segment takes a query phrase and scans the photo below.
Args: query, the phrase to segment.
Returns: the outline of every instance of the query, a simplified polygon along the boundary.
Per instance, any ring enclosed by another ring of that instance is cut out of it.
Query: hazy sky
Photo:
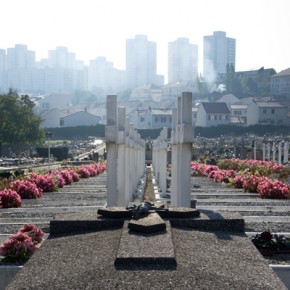
[[[76,53],[77,58],[86,62],[99,56],[106,56],[108,61],[112,61],[116,68],[125,69],[125,40],[139,34],[146,34],[149,40],[157,43],[157,67],[158,73],[167,75],[167,51],[168,43],[179,37],[188,37],[191,43],[197,44],[199,48],[199,57],[201,61],[203,46],[203,35],[212,35],[213,31],[225,31],[228,37],[236,38],[236,71],[254,69],[262,67],[273,68],[278,72],[290,67],[290,0],[101,0],[2,0],[1,4],[0,29],[0,48],[6,49],[17,44],[26,44],[30,50],[36,51],[36,59],[47,58],[47,52],[57,46],[67,46],[70,52]],[[199,70],[202,71],[202,62],[200,61]]]

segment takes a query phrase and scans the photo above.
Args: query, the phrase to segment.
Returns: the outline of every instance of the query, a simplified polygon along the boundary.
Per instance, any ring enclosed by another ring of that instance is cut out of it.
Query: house
[[[133,124],[133,127],[136,129],[146,129],[151,128],[152,122],[152,115],[149,109],[145,109],[139,108],[135,110],[130,114],[129,115],[130,120]]]
[[[250,125],[263,124],[284,125],[288,124],[288,107],[277,101],[270,99],[257,99],[250,97],[252,98],[245,98],[234,104],[230,105],[231,113],[231,123],[237,123],[244,124],[248,126]]]
[[[281,102],[273,101],[254,101],[257,105],[257,110],[258,122],[256,123],[263,124],[284,125],[288,124],[288,108],[280,103]]]
[[[201,102],[199,108],[197,112],[196,125],[197,126],[204,127],[208,127],[226,124],[230,124],[230,111],[226,103],[218,102]]]
[[[100,123],[101,119],[101,117],[93,115],[85,111],[81,111],[74,113],[61,118],[60,119],[60,126],[62,127],[66,127],[85,126],[92,126]]]
[[[171,128],[172,126],[172,109],[157,108],[155,109],[150,109],[152,118],[151,129],[160,128],[166,127]]]
[[[271,93],[275,94],[282,95],[289,97],[290,95],[290,68],[287,69],[282,71],[276,74],[272,75],[271,80]]]
[[[35,109],[36,113],[40,115],[54,108],[59,108],[57,109],[63,110],[69,108],[71,105],[71,99],[72,95],[68,94],[58,94],[54,93],[56,94],[50,94],[42,96],[38,100],[35,104]]]
[[[248,120],[247,117],[247,113],[248,105],[246,104],[241,104],[237,103],[235,104],[231,104],[229,105],[231,113],[230,119],[230,123],[232,124],[236,124],[247,125]]]
[[[40,126],[42,128],[55,128],[60,127],[60,118],[62,118],[66,116],[66,114],[57,108],[54,108],[50,110],[41,115],[42,122]]]

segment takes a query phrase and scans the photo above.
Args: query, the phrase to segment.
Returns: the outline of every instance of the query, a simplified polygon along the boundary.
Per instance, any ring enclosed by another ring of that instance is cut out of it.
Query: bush
[[[5,208],[17,207],[21,207],[21,198],[17,192],[9,189],[5,189],[1,191],[0,192],[0,207]]]
[[[27,261],[34,252],[40,247],[40,243],[44,235],[43,231],[35,226],[36,225],[26,224],[18,231],[18,233],[12,236],[0,245],[0,256],[4,256],[4,262],[18,263],[22,263]]]
[[[20,196],[23,199],[31,199],[40,198],[42,194],[42,190],[38,188],[35,184],[27,180],[17,180],[11,183],[11,189],[16,191]]]

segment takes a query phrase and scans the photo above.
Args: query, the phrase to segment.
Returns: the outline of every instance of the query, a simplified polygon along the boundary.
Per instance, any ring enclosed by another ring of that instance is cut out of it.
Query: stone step
[[[259,205],[256,206],[252,205],[243,206],[245,205],[238,206],[234,206],[216,205],[209,205],[203,204],[205,205],[199,205],[197,202],[196,209],[197,209],[203,210],[201,209],[216,211],[224,211],[243,212],[248,212],[246,211],[254,212],[258,211],[259,212],[267,211],[278,212],[290,212],[290,205],[288,206],[278,206],[280,205],[275,206],[271,205],[272,206],[267,205],[263,206]]]
[[[191,196],[197,199],[209,199],[214,197],[217,198],[225,198],[229,199],[240,198],[258,198],[258,194],[252,193],[238,193],[236,192],[232,193],[232,192],[228,194],[228,193],[211,192],[199,193],[193,192],[192,191]]]
[[[243,216],[243,220],[244,219],[246,223],[253,222],[257,222],[274,223],[289,223],[290,225],[290,217],[288,216]]]
[[[258,198],[233,198],[229,199],[225,198],[210,198],[203,200],[198,200],[197,198],[197,202],[198,204],[203,203],[243,203],[258,203],[265,204],[265,205],[270,203],[277,204],[285,204],[290,206],[290,200],[280,199],[263,199],[256,197]]]
[[[37,213],[44,213],[48,212],[55,213],[63,212],[61,213],[77,212],[96,211],[96,213],[99,208],[104,208],[104,205],[92,205],[82,206],[79,205],[75,206],[64,206],[54,207],[50,206],[44,207],[31,207],[23,208],[25,207],[15,208],[6,208],[1,209],[1,213],[19,213],[23,212],[28,213],[26,212]]]

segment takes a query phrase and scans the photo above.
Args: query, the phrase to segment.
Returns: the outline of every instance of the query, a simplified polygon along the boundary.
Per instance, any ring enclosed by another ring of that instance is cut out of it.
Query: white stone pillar
[[[176,205],[178,204],[177,197],[177,131],[176,133],[177,125],[177,108],[174,108],[172,112],[172,122],[171,141],[171,203],[172,205]]]
[[[278,164],[282,164],[282,142],[279,142],[278,147]]]
[[[131,185],[130,174],[131,169],[130,164],[131,166],[130,158],[131,160],[130,149],[130,144],[129,127],[130,129],[129,123],[129,119],[127,116],[125,119],[125,167],[126,165],[125,174],[125,190],[126,200],[127,200],[131,201],[132,199]]]
[[[109,207],[117,205],[117,143],[116,145],[117,137],[117,95],[107,95],[107,124],[105,128],[105,134],[107,153],[107,206]]]
[[[192,145],[193,139],[192,112],[192,93],[185,92],[182,93],[181,102],[178,98],[177,119],[178,119],[177,132],[177,172],[171,172],[176,174],[176,183],[177,197],[172,199],[172,205],[176,206],[187,207],[191,207],[191,167]]]
[[[256,141],[254,141],[254,148],[253,149],[254,153],[253,151],[254,155],[253,153],[254,160],[258,159],[256,157],[257,146],[256,148]]]
[[[265,143],[262,143],[262,151],[263,155],[262,160],[265,161],[266,159],[266,147]]]
[[[283,162],[284,164],[288,164],[289,147],[289,142],[287,141],[284,142],[284,147]]]
[[[269,142],[267,145],[267,160],[270,161],[271,161],[271,146]]]
[[[272,150],[273,152],[272,159],[273,157],[272,161],[275,162],[276,162],[276,144],[277,143],[273,142]]]
[[[130,201],[126,195],[125,188],[125,174],[126,170],[125,149],[125,107],[118,107],[118,149],[117,170],[117,184],[118,192],[117,205],[120,206],[127,206],[129,202]]]

